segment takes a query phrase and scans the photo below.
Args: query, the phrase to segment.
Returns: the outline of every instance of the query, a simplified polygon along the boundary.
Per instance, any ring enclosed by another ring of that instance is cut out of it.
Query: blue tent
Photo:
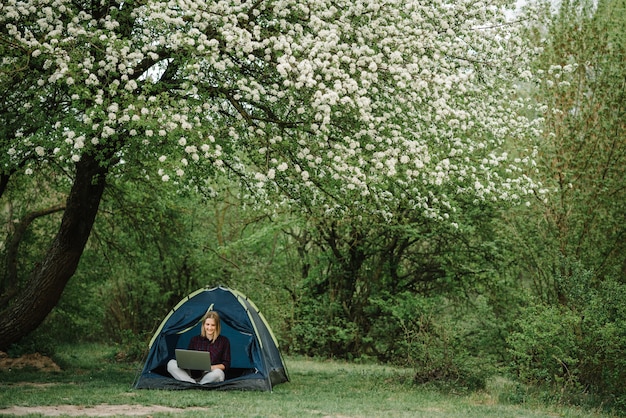
[[[275,338],[264,317],[249,299],[237,291],[224,287],[199,289],[181,300],[169,313],[162,322],[150,342],[148,355],[142,371],[134,385],[138,389],[211,389],[260,390],[271,391],[274,385],[289,381],[288,375]],[[224,382],[203,385],[179,381],[170,376],[166,369],[167,362],[172,359],[176,348],[186,348],[192,336],[200,334],[201,320],[203,316],[209,309],[217,311],[221,319],[221,334],[229,338],[231,345],[231,367]]]

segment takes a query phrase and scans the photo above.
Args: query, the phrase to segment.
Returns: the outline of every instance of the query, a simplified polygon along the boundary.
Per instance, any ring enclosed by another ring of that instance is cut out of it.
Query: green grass
[[[485,391],[470,393],[443,393],[434,389],[411,384],[411,370],[374,365],[360,365],[334,361],[323,361],[300,358],[286,358],[291,381],[277,386],[272,393],[256,392],[188,390],[180,391],[150,390],[134,390],[132,386],[140,365],[115,362],[113,349],[108,347],[80,345],[77,349],[62,349],[53,358],[63,368],[62,372],[46,373],[29,370],[16,370],[0,373],[0,415],[11,406],[81,405],[87,408],[99,405],[156,405],[189,409],[175,413],[151,413],[143,416],[163,417],[167,416],[188,417],[451,417],[593,417],[609,416],[577,408],[544,404],[521,392],[519,387],[503,379],[495,379],[489,383]]]

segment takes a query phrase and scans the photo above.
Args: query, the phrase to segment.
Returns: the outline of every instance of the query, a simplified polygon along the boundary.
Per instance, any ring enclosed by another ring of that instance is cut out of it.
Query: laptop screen
[[[211,370],[211,364],[210,353],[207,351],[190,350],[182,349],[176,349],[176,359],[179,367],[183,369],[198,370]]]

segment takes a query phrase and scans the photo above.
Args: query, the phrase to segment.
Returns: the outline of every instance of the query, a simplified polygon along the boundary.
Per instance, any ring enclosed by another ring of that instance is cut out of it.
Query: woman
[[[221,329],[221,324],[219,314],[214,311],[208,311],[203,317],[202,322],[201,335],[194,336],[190,341],[188,349],[192,350],[209,351],[211,355],[211,371],[204,371],[195,379],[195,372],[179,368],[177,362],[174,358],[168,362],[167,367],[168,372],[176,379],[193,383],[198,383],[203,384],[224,381],[226,372],[230,366],[231,359],[230,348],[230,343],[227,337],[220,335]]]

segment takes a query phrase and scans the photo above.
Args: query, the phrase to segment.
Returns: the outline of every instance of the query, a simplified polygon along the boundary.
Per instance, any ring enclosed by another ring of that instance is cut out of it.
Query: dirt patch
[[[190,410],[209,411],[205,408],[188,408],[184,409],[167,407],[156,405],[149,406],[137,405],[115,405],[104,404],[93,406],[66,405],[46,406],[13,406],[4,409],[0,409],[0,415],[5,415],[20,416],[37,414],[43,416],[92,416],[96,417],[119,416],[140,416],[149,417],[156,413],[177,413]],[[18,358],[10,358],[7,353],[0,351],[0,372],[8,372],[12,370],[26,368],[32,368],[46,372],[54,372],[61,371],[60,367],[48,357],[37,353],[24,355]],[[50,383],[38,384],[40,383],[23,383],[29,385],[54,385]]]
[[[11,371],[13,369],[20,369],[28,367],[47,372],[52,372],[61,371],[61,368],[53,361],[48,357],[37,353],[31,354],[27,354],[17,358],[10,358],[7,353],[0,351],[0,371],[3,372]]]
[[[15,406],[5,409],[0,409],[0,415],[10,415],[19,416],[33,414],[38,414],[44,416],[84,416],[95,417],[118,416],[143,416],[148,417],[156,413],[178,413],[186,411],[209,411],[209,408],[197,408],[195,407],[182,409],[155,405],[150,406],[134,405],[113,405],[103,404],[89,407],[72,405],[44,406],[29,407]]]

